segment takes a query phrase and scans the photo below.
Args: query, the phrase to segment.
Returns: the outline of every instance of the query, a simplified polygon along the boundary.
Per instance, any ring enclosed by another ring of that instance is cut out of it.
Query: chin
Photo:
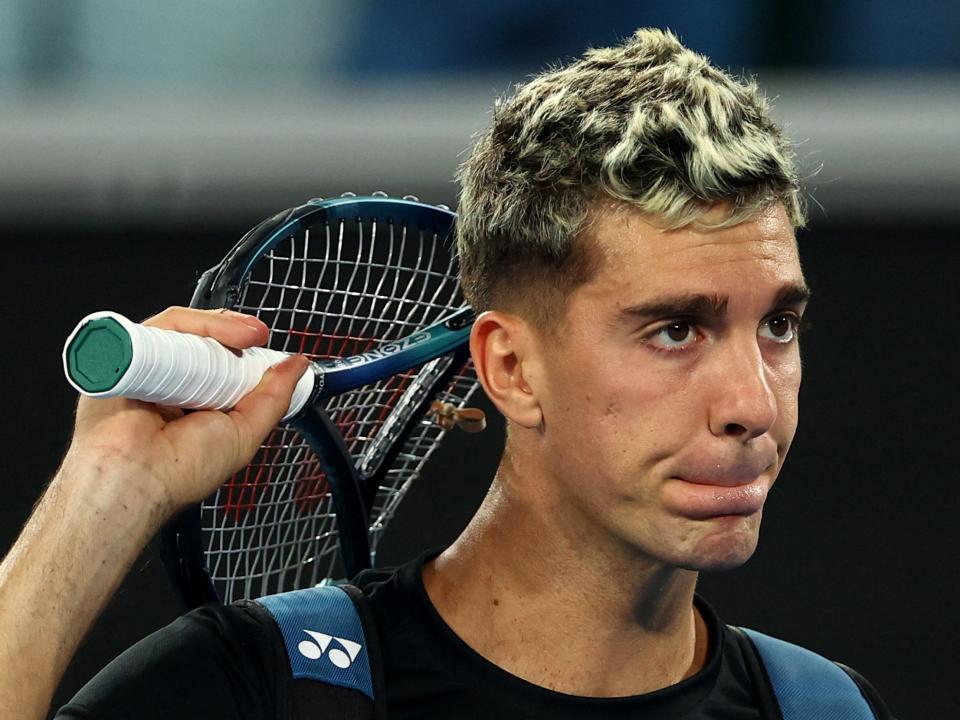
[[[745,553],[731,553],[721,556],[713,556],[696,559],[687,569],[703,572],[719,572],[736,569],[742,566],[749,560],[753,553],[752,551]]]
[[[678,546],[679,551],[674,564],[685,569],[697,571],[721,571],[734,569],[742,566],[751,558],[757,548],[759,536],[759,517],[751,518],[737,517],[714,518],[703,522],[705,527],[697,528],[702,532],[690,532]]]

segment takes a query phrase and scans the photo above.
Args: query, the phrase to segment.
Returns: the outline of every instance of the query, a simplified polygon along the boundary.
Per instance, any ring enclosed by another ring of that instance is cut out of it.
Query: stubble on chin
[[[680,569],[702,572],[720,572],[741,567],[752,557],[758,546],[762,510],[748,517],[724,517],[701,520],[684,520],[682,529],[675,528],[672,547],[664,548],[663,561]]]

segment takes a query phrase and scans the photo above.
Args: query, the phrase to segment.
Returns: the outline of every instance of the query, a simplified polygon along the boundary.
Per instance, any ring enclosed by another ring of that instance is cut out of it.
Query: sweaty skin
[[[245,465],[288,407],[294,386],[306,367],[305,357],[290,358],[267,373],[259,385],[230,412],[196,412],[189,414],[127,399],[79,399],[74,437],[62,464],[0,569],[0,718],[44,719],[54,692],[76,648],[148,540],[176,511],[211,494],[229,475]],[[171,307],[145,324],[213,337],[225,345],[241,349],[265,343],[268,330],[256,317]]]
[[[692,675],[704,665],[709,639],[692,603],[698,570],[732,568],[748,560],[757,545],[763,503],[781,468],[796,430],[801,369],[796,330],[807,296],[794,236],[782,204],[774,205],[757,218],[726,229],[663,231],[628,206],[613,203],[598,210],[587,237],[602,259],[598,273],[571,293],[557,338],[538,332],[517,316],[493,310],[480,316],[473,330],[471,348],[484,389],[508,420],[507,450],[487,498],[461,537],[423,571],[428,594],[443,618],[464,641],[496,665],[530,682],[569,694],[588,696],[628,696],[663,688]]]

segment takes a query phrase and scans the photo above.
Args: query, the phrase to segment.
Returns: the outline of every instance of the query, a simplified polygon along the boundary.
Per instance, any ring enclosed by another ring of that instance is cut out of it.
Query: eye
[[[674,321],[660,327],[648,336],[648,340],[657,350],[681,350],[692,345],[698,341],[700,336],[695,328],[691,323],[683,321]]]
[[[791,313],[785,313],[768,317],[761,325],[759,331],[759,335],[763,338],[779,344],[787,344],[795,340],[797,336],[800,320],[797,316]]]

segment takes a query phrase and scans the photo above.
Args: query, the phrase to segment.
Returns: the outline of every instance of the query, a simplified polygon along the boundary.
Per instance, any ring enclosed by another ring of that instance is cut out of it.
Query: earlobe
[[[470,341],[471,352],[480,382],[491,401],[508,420],[527,428],[536,428],[542,424],[542,413],[535,389],[530,380],[537,362],[537,348],[524,321],[512,315],[498,311],[489,311],[481,314],[474,323]]]

